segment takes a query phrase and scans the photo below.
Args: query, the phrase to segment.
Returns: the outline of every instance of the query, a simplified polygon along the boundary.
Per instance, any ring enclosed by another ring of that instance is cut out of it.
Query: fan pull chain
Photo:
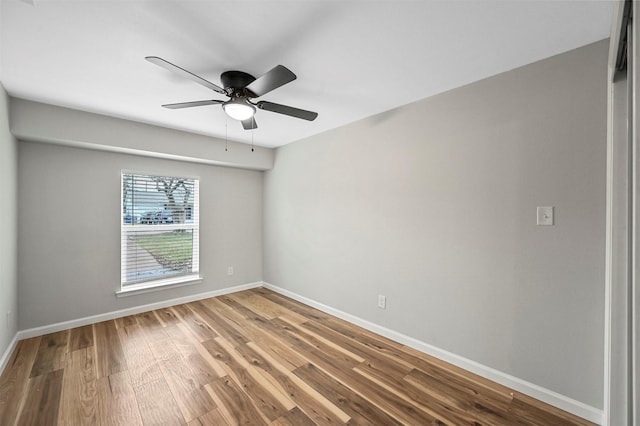
[[[229,151],[228,150],[228,134],[227,125],[228,121],[226,117],[225,118],[225,152]]]
[[[255,118],[256,117],[252,116],[252,134],[251,132],[252,138],[252,146],[251,151],[254,152],[254,136],[255,122]]]

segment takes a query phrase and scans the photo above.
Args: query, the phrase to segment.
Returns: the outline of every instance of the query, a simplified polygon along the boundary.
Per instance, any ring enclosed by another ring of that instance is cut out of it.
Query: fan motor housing
[[[248,85],[256,79],[256,78],[249,74],[245,72],[241,71],[226,71],[222,73],[220,78],[224,88],[228,90],[228,89],[232,89],[236,92],[241,91]]]

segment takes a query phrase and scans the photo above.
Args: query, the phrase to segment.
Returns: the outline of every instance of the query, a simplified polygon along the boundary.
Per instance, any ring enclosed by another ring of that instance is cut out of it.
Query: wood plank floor
[[[585,425],[591,423],[458,368],[265,289],[259,288],[108,321],[20,341],[0,379],[0,425],[312,425],[316,424],[407,425],[445,424],[454,425]]]

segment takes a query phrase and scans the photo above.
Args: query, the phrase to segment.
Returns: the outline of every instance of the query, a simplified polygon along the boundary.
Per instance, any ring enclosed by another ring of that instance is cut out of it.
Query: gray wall
[[[7,94],[0,83],[0,220],[0,356],[5,352],[16,333],[17,317],[17,184],[17,143],[9,130],[9,100]],[[8,318],[7,312],[11,312]]]
[[[607,41],[602,41],[277,149],[273,170],[264,173],[264,281],[591,405],[602,409],[606,130]],[[556,226],[536,227],[536,206],[555,206]],[[387,310],[376,308],[377,294],[387,295]]]
[[[262,172],[213,166],[30,142],[19,141],[18,146],[18,208],[20,213],[18,246],[19,310],[18,327],[22,330],[184,296],[260,281],[262,277]],[[120,285],[120,169],[200,177],[200,257],[201,273],[205,282],[195,285],[121,298],[114,296]],[[234,266],[235,275],[227,276],[227,266]]]

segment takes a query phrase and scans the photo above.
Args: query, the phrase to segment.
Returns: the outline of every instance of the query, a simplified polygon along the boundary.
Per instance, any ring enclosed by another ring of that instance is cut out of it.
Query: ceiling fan
[[[223,88],[195,74],[156,56],[147,56],[146,60],[181,76],[189,79],[229,98],[228,100],[207,100],[166,104],[161,106],[170,109],[177,109],[210,105],[221,105],[224,110],[231,118],[241,121],[244,129],[248,130],[258,128],[254,116],[256,108],[310,121],[314,120],[319,115],[314,112],[288,106],[266,101],[253,102],[252,99],[260,97],[296,79],[296,75],[284,66],[278,65],[266,73],[257,78],[243,71],[226,71],[221,74],[220,78]]]

